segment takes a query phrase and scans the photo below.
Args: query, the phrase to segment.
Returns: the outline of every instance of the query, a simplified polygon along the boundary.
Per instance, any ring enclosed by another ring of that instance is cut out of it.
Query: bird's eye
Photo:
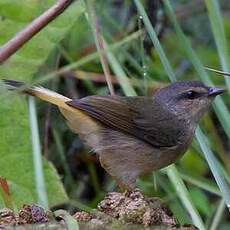
[[[195,99],[196,97],[196,92],[194,91],[188,91],[186,94],[187,98],[190,99]]]

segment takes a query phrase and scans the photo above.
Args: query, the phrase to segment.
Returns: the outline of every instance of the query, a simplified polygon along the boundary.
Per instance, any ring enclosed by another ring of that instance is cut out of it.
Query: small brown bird
[[[23,92],[35,96],[58,106],[61,112],[67,120],[68,124],[73,131],[79,134],[82,139],[99,155],[99,159],[102,166],[123,188],[130,190],[135,188],[136,179],[139,175],[160,169],[173,163],[180,158],[187,149],[191,141],[198,122],[203,115],[209,108],[215,96],[224,92],[223,89],[215,87],[208,87],[199,81],[180,81],[172,84],[157,91],[153,97],[138,96],[134,97],[108,96],[90,96],[80,99],[70,99],[57,93],[41,87],[27,87],[24,83],[11,80],[4,80],[4,83],[11,89],[26,87]]]

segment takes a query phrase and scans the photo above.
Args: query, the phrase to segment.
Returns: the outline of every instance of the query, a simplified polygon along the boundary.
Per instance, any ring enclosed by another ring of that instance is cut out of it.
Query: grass
[[[175,166],[170,166],[166,169],[170,180],[173,184],[177,191],[179,196],[183,203],[185,207],[190,214],[194,224],[201,229],[205,229],[204,225],[201,218],[199,214],[192,203],[191,199],[187,190],[186,187],[181,179],[179,174]],[[172,68],[160,43],[152,26],[144,9],[139,0],[135,0],[135,3],[137,7],[139,13],[143,18],[144,23],[146,27],[146,29],[155,47],[163,65],[166,72],[169,78],[172,82],[176,81],[176,77]]]
[[[36,111],[35,100],[33,97],[29,97],[29,109],[30,119],[31,135],[33,151],[34,170],[35,176],[35,181],[38,198],[38,201],[41,206],[47,208],[49,208],[47,195],[43,169],[42,162],[42,157],[40,141],[38,126],[37,115]]]
[[[222,193],[226,204],[228,208],[230,204],[230,199],[229,186],[227,185],[222,173],[218,167],[217,161],[215,158],[213,153],[206,143],[204,134],[200,128],[198,128],[196,133],[196,137],[204,154],[212,172]],[[176,19],[169,1],[165,0],[165,4],[178,36],[187,54],[194,66],[201,79],[213,85],[212,81],[204,70],[200,61],[192,47],[188,39],[186,38],[178,24]],[[217,115],[219,117],[220,121],[225,129],[227,135],[229,136],[229,129],[230,131],[229,123],[230,115],[223,101],[219,97],[215,102],[214,101]]]
[[[229,186],[226,182],[224,178],[223,174],[218,166],[217,161],[212,151],[207,145],[203,133],[199,127],[196,133],[196,137],[204,154],[216,181],[222,193],[222,195],[228,208],[230,204],[230,193]],[[178,38],[187,54],[201,78],[207,82],[213,84],[203,69],[202,65],[197,56],[195,52],[192,48],[188,40],[183,33],[176,19],[169,1],[165,0],[164,2],[167,10],[172,21],[174,25]],[[139,13],[142,15],[147,31],[159,55],[166,72],[167,72],[168,76],[171,81],[175,81],[175,75],[163,50],[154,31],[146,14],[141,3],[137,0],[135,0]],[[220,121],[224,126],[227,135],[229,135],[229,113],[226,108],[226,107],[221,99],[219,99],[215,104],[217,114],[220,119],[223,117],[228,119],[220,120]],[[192,215],[192,213],[197,213],[194,210],[193,206],[186,205],[187,208],[193,217],[196,216],[196,219],[193,218],[194,222],[203,229],[203,226],[200,226],[199,217],[198,215]],[[218,39],[218,36],[224,36],[223,32],[218,35],[218,33],[215,33],[218,47],[223,48],[225,54],[226,47],[221,47],[219,41],[226,39],[223,37]],[[217,26],[213,23],[214,33]],[[210,15],[211,21],[216,15]],[[225,58],[221,56],[223,61],[222,62],[226,63]],[[174,180],[177,178],[175,173]],[[210,5],[209,8],[213,7],[213,5]],[[184,194],[179,192],[178,195]],[[181,187],[183,192],[185,190]],[[218,53],[223,53],[221,51]],[[191,204],[191,199],[189,203]]]
[[[206,0],[205,2],[208,11],[209,17],[211,24],[212,30],[217,48],[218,53],[221,65],[223,71],[229,72],[230,70],[230,66],[229,51],[224,27],[223,23],[223,19],[221,14],[219,2],[216,0]],[[229,89],[230,89],[230,79],[227,77],[225,77],[226,84]]]
[[[175,30],[182,47],[202,80],[207,83],[213,85],[211,80],[205,71],[202,64],[193,48],[181,29],[176,19],[169,1],[164,1],[167,10],[174,26],[175,26]],[[200,216],[197,211],[181,178],[175,167],[169,167],[168,171],[168,175],[171,181],[174,185],[176,189],[178,197],[181,199],[192,218],[194,223],[202,229],[206,229],[202,221]],[[107,42],[104,40],[105,50],[98,46],[98,39],[96,34],[94,32],[94,37],[100,54],[102,51],[107,56],[109,64],[114,73],[117,77],[120,85],[126,95],[133,96],[137,94],[132,86],[124,68],[113,52],[113,49],[108,48]],[[171,81],[176,81],[176,75],[162,46],[150,22],[144,9],[139,1],[135,0],[138,9],[144,23],[144,27],[147,31],[160,58],[165,71]],[[213,153],[206,143],[203,132],[199,129],[197,135],[198,142],[201,146],[201,148],[205,154],[207,160],[223,196],[226,204],[229,204],[229,197],[228,187],[223,176],[223,173],[216,162],[218,160],[213,157]],[[215,103],[215,110],[221,124],[228,136],[230,131],[229,124],[229,113],[223,100],[219,98]],[[72,63],[70,65],[58,70],[58,73],[77,68],[93,60],[99,56],[96,53]],[[202,186],[208,190],[220,195],[219,191],[213,189],[208,186],[204,186],[199,180],[194,183]],[[221,217],[220,210],[215,216],[216,220],[212,222],[213,229],[217,224]],[[95,25],[91,18],[89,18],[89,24],[91,27]],[[210,14],[210,21],[216,15]],[[219,23],[213,23],[213,27]],[[47,75],[43,78],[47,81]],[[194,181],[191,176],[190,181]],[[134,38],[137,39],[140,34]],[[143,60],[143,53],[142,55],[142,62]],[[141,69],[141,66],[137,67]],[[216,40],[218,43],[218,38]],[[132,56],[130,60],[132,61]]]
[[[169,21],[163,36],[156,34],[155,27],[148,17],[148,8],[144,8],[142,2],[146,1],[133,0],[133,7],[137,6],[138,14],[134,13],[123,26],[120,19],[128,17],[128,10],[122,7],[117,14],[122,13],[118,18],[113,16],[114,9],[109,1],[87,2],[88,8],[81,22],[77,23],[67,38],[60,44],[56,54],[53,54],[40,70],[34,84],[47,84],[56,77],[64,76],[58,83],[57,90],[71,97],[75,95],[82,97],[90,94],[103,95],[108,94],[108,86],[104,83],[96,82],[92,73],[96,73],[108,75],[108,68],[104,65],[109,65],[110,71],[116,77],[118,84],[112,85],[107,75],[107,81],[116,93],[129,96],[150,94],[161,84],[177,81],[177,72],[181,73],[181,78],[189,79],[195,76],[209,85],[219,84],[223,86],[229,87],[229,77],[224,79],[212,77],[205,71],[204,66],[217,67],[220,63],[222,71],[229,71],[228,40],[225,35],[230,32],[225,30],[220,7],[218,1],[213,0],[205,2],[207,7],[206,20],[210,20],[214,44],[213,47],[206,43],[197,43],[197,38],[186,23],[188,19],[181,20],[177,17],[170,1],[164,0],[164,10]],[[149,177],[140,178],[139,183],[144,192],[151,196],[159,196],[165,200],[175,215],[181,223],[193,223],[201,229],[220,229],[224,224],[230,227],[230,221],[225,209],[230,203],[229,184],[230,180],[228,158],[228,149],[227,145],[230,135],[229,95],[216,98],[212,113],[202,121],[196,135],[196,139],[191,149],[195,159],[183,159],[184,165],[180,162],[161,171],[155,173],[154,180]],[[88,149],[83,148],[77,137],[70,132],[56,112],[52,112],[51,135],[49,142],[50,156],[62,176],[68,192],[71,200],[68,204],[71,210],[82,209],[88,211],[95,207],[106,191],[115,190],[115,183],[108,175],[104,173],[94,156],[85,153]],[[41,153],[36,116],[36,111],[32,109],[29,116],[34,119],[31,123],[33,145],[37,164],[35,171],[40,203],[44,206],[48,205],[44,187],[44,182],[41,167]],[[208,203],[207,207],[202,209],[198,203],[204,196]],[[57,56],[62,57],[57,69],[52,67],[52,63],[57,61]],[[145,49],[147,37],[150,38],[151,52]],[[85,78],[78,79],[78,70],[85,74]],[[188,66],[184,69],[179,66],[185,60]],[[43,115],[44,109],[39,103],[38,109]],[[198,17],[192,16],[193,24],[197,23]],[[96,16],[99,20],[99,30],[95,31],[98,25],[95,21]],[[44,118],[39,116],[39,123],[43,124]],[[207,50],[215,56],[215,60],[212,59]],[[195,200],[193,190],[199,191],[200,196],[195,193]],[[84,49],[86,44],[91,50]],[[99,45],[102,38],[104,45]],[[40,135],[44,132],[41,126]],[[70,72],[74,78],[68,77]],[[202,33],[203,27],[197,33]],[[221,151],[221,157],[216,153]],[[205,60],[201,56],[205,53]],[[92,48],[93,43],[97,44]],[[190,33],[186,31],[190,29]]]

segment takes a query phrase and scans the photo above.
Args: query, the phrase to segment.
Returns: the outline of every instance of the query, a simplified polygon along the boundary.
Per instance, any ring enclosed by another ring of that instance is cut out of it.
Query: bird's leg
[[[123,191],[124,196],[129,197],[132,193],[136,192],[140,192],[141,194],[141,190],[140,189],[136,187],[135,183],[130,183],[128,186],[128,184],[123,182],[122,180],[118,180],[118,179],[113,177],[113,180],[114,178],[117,184],[121,190],[122,191]]]
[[[132,191],[133,189],[133,187],[128,185],[123,181],[120,179],[115,178],[117,177],[112,176],[112,177],[116,182],[116,183],[122,192],[124,191],[124,193],[129,192],[127,191]]]

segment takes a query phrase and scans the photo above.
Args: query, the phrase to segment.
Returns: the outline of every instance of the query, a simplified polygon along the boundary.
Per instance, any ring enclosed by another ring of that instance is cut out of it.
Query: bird
[[[199,81],[189,80],[177,81],[157,90],[152,96],[98,96],[96,95],[84,97],[80,99],[71,99],[51,90],[38,86],[30,86],[23,82],[12,80],[2,80],[5,86],[11,90],[20,88],[23,93],[34,96],[57,106],[66,120],[68,125],[93,151],[97,153],[102,167],[113,177],[119,186],[127,191],[131,191],[136,189],[136,180],[138,176],[158,170],[176,162],[187,150],[192,140],[197,125],[202,117],[209,109],[214,99],[217,95],[222,94],[225,90],[218,87],[210,87]]]

